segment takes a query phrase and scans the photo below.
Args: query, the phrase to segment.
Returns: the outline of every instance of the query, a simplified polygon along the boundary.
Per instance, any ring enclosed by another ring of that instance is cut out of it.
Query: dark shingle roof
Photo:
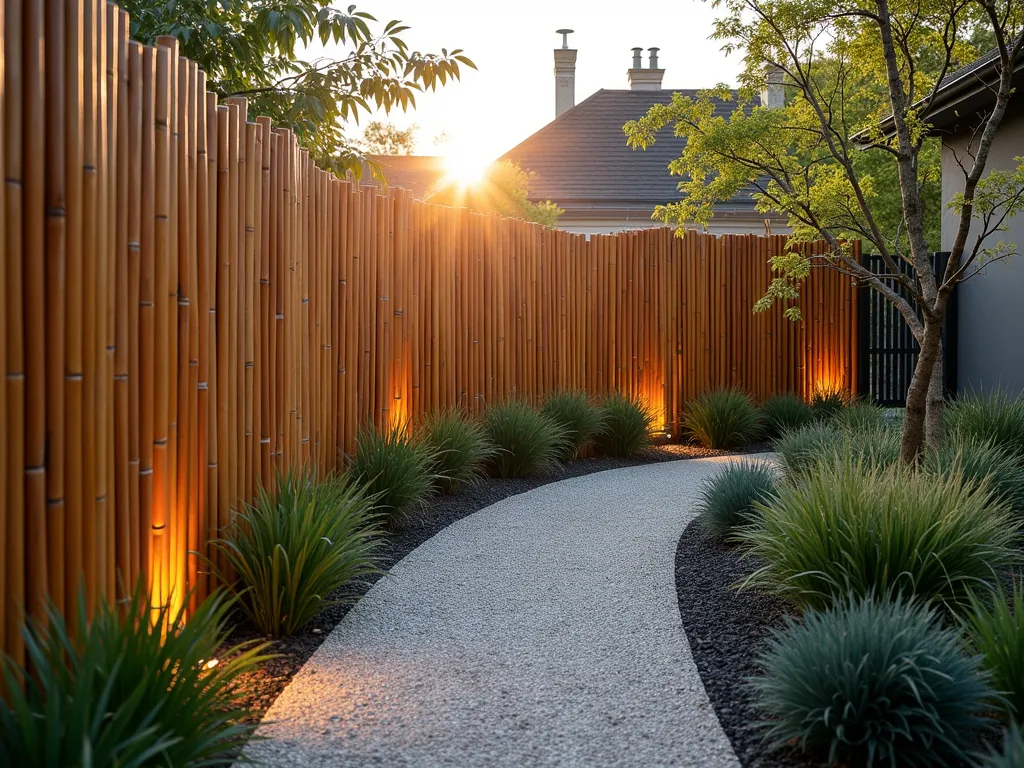
[[[426,199],[434,186],[445,173],[444,157],[438,156],[404,155],[399,156],[377,155],[369,155],[368,159],[376,164],[384,176],[388,186],[411,190],[416,199]],[[361,184],[375,184],[374,179],[368,168],[364,168]]]
[[[619,203],[651,206],[681,199],[677,186],[681,179],[668,172],[668,164],[679,156],[687,140],[673,136],[671,126],[660,132],[655,143],[646,150],[628,148],[622,128],[627,121],[642,117],[653,104],[670,102],[674,92],[690,97],[696,96],[697,90],[668,89],[657,91],[609,90],[602,89],[564,113],[505,154],[503,158],[515,161],[525,170],[531,171],[530,196],[532,200],[551,199],[563,207],[577,203]],[[753,201],[747,193],[732,201],[739,207],[753,208]],[[728,116],[736,106],[731,102],[723,102],[718,110],[719,115]]]

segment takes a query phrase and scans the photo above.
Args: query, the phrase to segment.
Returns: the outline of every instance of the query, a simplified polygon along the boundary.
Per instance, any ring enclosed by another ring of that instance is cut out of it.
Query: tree
[[[389,21],[376,31],[370,27],[377,19],[353,6],[343,10],[330,7],[326,0],[120,0],[120,6],[131,15],[131,36],[139,42],[153,45],[160,34],[178,38],[182,54],[194,61],[208,74],[208,87],[222,97],[239,96],[248,98],[253,112],[271,117],[276,125],[290,127],[318,164],[339,172],[360,172],[362,158],[357,146],[343,134],[344,124],[375,108],[387,112],[415,107],[415,94],[460,78],[462,66],[476,68],[460,49],[433,54],[411,51],[399,35],[408,30],[400,21]],[[342,48],[343,56],[305,61],[298,57],[298,47],[316,40]]]
[[[361,144],[369,154],[390,155],[409,155],[415,152],[415,132],[418,127],[414,124],[403,130],[390,123],[375,120],[368,123],[365,127]]]
[[[645,147],[668,124],[689,142],[670,170],[683,176],[683,201],[659,208],[655,215],[678,225],[707,222],[716,204],[751,187],[760,210],[786,214],[792,229],[791,246],[824,238],[832,247],[825,257],[805,257],[795,247],[771,261],[776,275],[757,309],[797,299],[800,282],[818,265],[839,270],[880,293],[900,311],[921,347],[908,395],[902,439],[902,460],[912,463],[926,444],[937,449],[942,439],[941,331],[955,286],[976,274],[984,261],[1005,257],[1014,246],[989,241],[1024,205],[1024,162],[1013,171],[987,170],[991,146],[1012,94],[1011,77],[1024,47],[1024,5],[1018,0],[713,0],[725,13],[716,23],[715,37],[745,56],[736,109],[727,121],[714,115],[714,99],[733,96],[724,85],[691,99],[675,95],[670,104],[653,106],[645,116],[624,126],[630,145]],[[959,222],[946,271],[936,277],[932,267],[924,192],[936,144],[927,116],[943,78],[977,54],[976,42],[994,40],[998,57],[998,81],[991,89],[992,106],[976,117],[970,154],[961,159],[964,187],[950,206]],[[785,106],[775,110],[756,106],[755,95],[779,71],[789,92]],[[874,273],[853,258],[850,242],[858,238],[881,255],[885,268]],[[881,202],[898,188],[899,214],[886,220]],[[900,263],[911,265],[918,279],[906,277]],[[792,305],[786,315],[800,316]]]
[[[480,180],[470,184],[463,184],[455,181],[443,180],[440,186],[429,198],[430,202],[445,205],[466,207],[484,213],[496,212],[504,216],[518,218],[553,228],[564,211],[550,200],[534,203],[529,200],[529,185],[533,174],[525,171],[517,164],[508,160],[499,160],[488,167]]]

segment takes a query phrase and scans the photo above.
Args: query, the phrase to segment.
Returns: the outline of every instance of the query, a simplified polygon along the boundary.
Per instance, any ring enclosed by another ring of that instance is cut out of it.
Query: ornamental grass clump
[[[330,476],[318,481],[312,473],[289,472],[278,477],[273,491],[261,487],[255,504],[241,512],[225,538],[214,541],[214,545],[225,557],[237,576],[231,587],[237,597],[237,605],[261,633],[273,636],[294,634],[331,603],[330,596],[337,589],[376,571],[376,553],[379,533],[372,499],[367,497],[361,487],[344,476]]]
[[[708,536],[717,540],[726,540],[740,527],[751,524],[757,515],[756,502],[766,502],[775,490],[775,470],[766,462],[730,463],[725,469],[702,483],[701,493],[697,508],[699,525]]]
[[[774,631],[759,661],[761,673],[751,681],[767,721],[762,727],[774,748],[795,742],[802,749],[830,762],[849,766],[897,765],[926,768],[964,764],[989,722],[980,715],[992,693],[978,660],[962,652],[960,632],[943,626],[937,613],[920,604],[863,597],[844,598],[822,612],[810,611],[799,620],[788,617],[785,628]]]
[[[563,459],[572,459],[578,457],[582,449],[591,443],[603,428],[603,415],[601,409],[592,402],[584,392],[558,392],[548,397],[541,408],[541,412],[561,428],[565,437]]]
[[[989,441],[1011,453],[1019,462],[1024,463],[1024,396],[1013,397],[1001,388],[991,392],[972,394],[955,401],[948,406],[947,421],[951,433],[965,440]]]
[[[1004,709],[1009,719],[1020,721],[1024,714],[1024,584],[1017,582],[1009,596],[1001,587],[994,599],[987,602],[976,601],[965,622],[971,647],[981,655],[984,666],[992,676],[993,686],[1001,695],[998,705]]]
[[[848,392],[840,388],[830,387],[819,387],[812,394],[810,406],[815,417],[823,421],[829,421],[837,417],[849,404],[850,396]]]
[[[957,474],[966,482],[977,484],[988,478],[988,487],[994,498],[1005,502],[1017,513],[1024,512],[1024,466],[1010,452],[993,442],[970,438],[965,440],[955,433],[947,436],[938,451],[925,452],[922,463],[923,470],[936,474]]]
[[[799,429],[787,432],[775,442],[774,447],[788,476],[793,477],[814,470],[821,462],[833,462],[839,457],[848,457],[869,467],[885,467],[898,463],[900,452],[900,436],[898,431],[883,426],[863,429],[841,428],[833,423],[815,422]]]
[[[567,441],[562,428],[550,418],[520,400],[510,400],[492,406],[484,413],[484,426],[487,436],[497,450],[488,463],[494,475],[502,478],[521,477],[552,472],[559,466],[559,458],[565,454]]]
[[[602,426],[595,439],[595,444],[599,453],[607,456],[628,458],[635,456],[650,446],[654,415],[639,397],[630,396],[616,392],[605,397],[601,404]]]
[[[977,768],[1021,768],[1024,764],[1024,730],[1016,723],[1011,723],[1004,733],[1001,751],[993,751],[982,757],[977,764]]]
[[[411,441],[404,428],[395,425],[382,431],[367,426],[358,434],[355,454],[351,458],[349,471],[364,487],[367,495],[373,497],[376,508],[391,529],[400,528],[433,492],[439,479],[434,470],[437,460],[434,449],[428,443]]]
[[[809,405],[793,393],[771,396],[760,406],[759,411],[762,428],[762,436],[770,440],[774,440],[789,431],[801,428],[814,420],[814,415]]]
[[[684,427],[689,436],[707,448],[726,449],[743,447],[759,438],[761,423],[758,411],[750,397],[744,392],[734,389],[724,389],[705,392],[687,404]]]
[[[887,428],[889,426],[886,417],[885,411],[872,403],[863,401],[853,401],[844,408],[837,411],[832,418],[833,423],[842,428],[858,432],[869,431]]]
[[[230,766],[236,761],[239,742],[256,727],[240,722],[252,714],[242,704],[246,693],[237,678],[264,661],[263,647],[247,643],[224,650],[229,637],[231,602],[222,592],[209,597],[185,620],[186,597],[180,608],[150,606],[140,585],[126,603],[111,606],[102,600],[89,622],[83,593],[78,593],[75,626],[82,629],[71,630],[66,620],[50,605],[46,623],[30,620],[23,632],[31,674],[5,657],[3,664],[6,699],[0,696],[0,765],[57,768],[96,766],[139,768],[146,766]]]
[[[936,603],[949,614],[963,614],[976,596],[992,589],[1005,569],[1017,561],[1018,524],[1005,504],[993,500],[986,485],[965,484],[958,475],[935,476],[898,465],[883,468],[844,456],[780,484],[773,499],[758,505],[760,515],[755,524],[735,533],[750,555],[764,564],[744,582],[777,593],[804,608],[825,608],[850,593],[856,596],[914,595],[924,602]]]
[[[435,477],[437,488],[444,493],[452,493],[460,487],[476,483],[484,476],[488,461],[495,455],[495,448],[489,439],[481,422],[466,415],[462,410],[453,409],[429,414],[424,420],[419,431],[418,439],[426,445],[428,451],[433,457],[432,473]]]

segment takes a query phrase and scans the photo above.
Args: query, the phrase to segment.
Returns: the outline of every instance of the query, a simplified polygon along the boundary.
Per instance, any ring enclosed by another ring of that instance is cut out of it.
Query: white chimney
[[[766,71],[766,81],[760,97],[762,106],[769,109],[777,109],[785,106],[784,73],[782,69],[775,67],[769,67]]]
[[[649,48],[649,65],[647,69],[642,68],[642,48],[632,48],[633,56],[633,67],[627,71],[627,76],[631,90],[654,91],[662,89],[662,82],[665,70],[658,67],[658,60],[657,56],[659,49],[655,47]]]
[[[575,69],[577,50],[568,48],[567,36],[574,31],[570,29],[560,29],[555,32],[562,35],[562,48],[554,50],[555,102],[556,118],[571,108],[575,105]]]

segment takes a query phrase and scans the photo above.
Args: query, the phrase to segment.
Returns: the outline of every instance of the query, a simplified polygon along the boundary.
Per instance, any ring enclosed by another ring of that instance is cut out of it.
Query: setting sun
[[[478,153],[454,151],[445,156],[445,178],[448,183],[468,186],[480,181],[491,163],[488,159]]]

